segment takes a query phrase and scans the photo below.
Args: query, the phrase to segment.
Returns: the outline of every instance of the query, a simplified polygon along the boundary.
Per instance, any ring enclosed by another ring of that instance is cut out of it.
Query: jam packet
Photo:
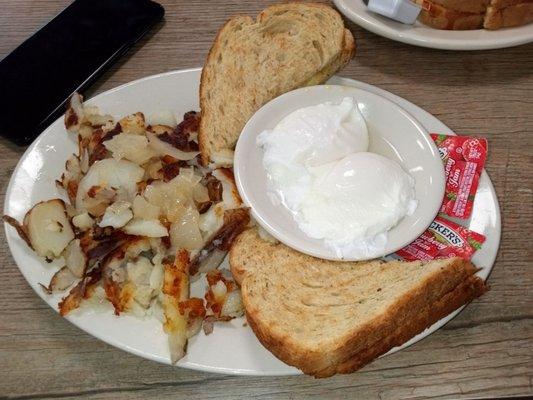
[[[397,255],[408,261],[440,259],[454,257],[459,257],[470,260],[475,252],[480,249],[485,239],[484,235],[474,232],[450,220],[444,218],[438,215],[427,230],[418,238],[413,242],[395,253]]]
[[[472,212],[473,203],[479,180],[487,155],[487,140],[483,138],[464,136],[451,136],[440,134],[430,134],[436,144],[444,164],[446,180],[445,196],[441,207],[440,212],[450,216],[457,217],[463,219],[469,218]]]

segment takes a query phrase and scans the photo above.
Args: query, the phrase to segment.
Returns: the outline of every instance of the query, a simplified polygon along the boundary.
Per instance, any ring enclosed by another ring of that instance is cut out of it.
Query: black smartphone
[[[163,18],[164,10],[162,6],[150,0],[76,0],[47,24],[0,61],[0,134],[19,145],[29,144],[52,122],[64,112],[65,103],[73,92],[84,90],[119,57],[146,33],[157,22]]]

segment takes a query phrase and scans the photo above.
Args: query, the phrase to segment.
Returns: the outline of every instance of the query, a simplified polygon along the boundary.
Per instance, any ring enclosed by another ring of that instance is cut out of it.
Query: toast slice
[[[484,28],[493,30],[507,27],[511,27],[523,25],[533,22],[533,0],[427,0],[416,0],[423,8],[419,17],[420,22],[437,29],[456,30],[467,30]]]
[[[520,0],[520,2],[516,0],[493,0],[487,10],[484,21],[484,28],[487,29],[494,30],[507,27],[512,27],[524,25],[533,22],[533,1],[529,0]]]
[[[485,10],[479,13],[460,11],[450,8],[445,7],[435,1],[421,0],[416,0],[417,3],[422,5],[423,7],[418,19],[422,23],[436,29],[449,30],[469,30],[480,29],[482,28],[485,14]]]
[[[230,252],[230,266],[235,277],[240,282],[248,322],[261,343],[282,361],[316,377],[326,377],[339,373],[353,372],[394,347],[402,344],[446,315],[484,293],[488,289],[483,281],[475,275],[476,269],[470,262],[457,258],[427,262],[375,261],[357,263],[325,261],[299,253],[281,244],[272,244],[261,239],[254,228],[242,233],[234,243]]]
[[[521,4],[533,3],[533,0],[490,0],[490,6],[498,10],[500,10],[508,7],[515,6]]]
[[[352,35],[345,27],[340,15],[329,6],[309,3],[288,3],[269,7],[259,14],[255,22],[251,17],[241,16],[230,19],[220,30],[209,53],[201,76],[200,95],[201,121],[199,131],[199,143],[203,165],[220,158],[231,159],[231,153],[243,127],[253,113],[268,101],[286,92],[303,86],[323,83],[351,59],[355,51],[355,43]]]
[[[480,14],[485,13],[487,7],[492,0],[430,0],[434,3],[443,7],[447,9],[456,11],[469,13]]]

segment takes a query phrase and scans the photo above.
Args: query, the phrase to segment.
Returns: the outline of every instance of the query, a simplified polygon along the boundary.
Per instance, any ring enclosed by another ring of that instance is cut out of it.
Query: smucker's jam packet
[[[395,253],[397,255],[408,261],[421,260],[428,260],[448,258],[457,256],[465,259],[470,260],[475,252],[480,249],[485,239],[484,235],[474,232],[450,220],[444,218],[438,215],[427,230],[418,238],[413,242]]]
[[[465,219],[470,217],[472,210],[475,194],[477,190],[479,180],[487,155],[487,139],[468,136],[452,136],[440,134],[430,134],[437,146],[445,167],[446,182],[445,195],[440,212],[450,216]]]

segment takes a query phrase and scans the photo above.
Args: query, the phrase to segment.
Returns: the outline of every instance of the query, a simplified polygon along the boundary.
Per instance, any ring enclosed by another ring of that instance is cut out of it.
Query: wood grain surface
[[[460,134],[481,134],[489,139],[490,150],[487,168],[498,194],[503,218],[503,233],[499,254],[489,281],[491,291],[467,307],[461,314],[442,329],[404,351],[378,360],[355,374],[319,380],[308,377],[241,377],[209,374],[162,365],[136,357],[105,344],[79,330],[58,315],[36,296],[20,274],[11,256],[2,232],[3,245],[0,249],[0,398],[24,399],[37,398],[94,398],[117,399],[173,398],[196,399],[226,398],[243,399],[355,399],[491,398],[533,395],[533,267],[532,263],[533,209],[533,44],[501,50],[474,52],[437,51],[400,44],[375,35],[348,23],[357,41],[357,56],[341,74],[380,87],[423,107]],[[89,96],[129,81],[156,73],[202,65],[216,31],[227,18],[235,14],[255,14],[271,1],[233,0],[177,1],[162,1],[166,9],[165,21],[116,64],[85,94]],[[0,57],[4,56],[69,3],[65,0],[0,0]],[[0,187],[3,200],[11,173],[24,150],[0,139]]]

